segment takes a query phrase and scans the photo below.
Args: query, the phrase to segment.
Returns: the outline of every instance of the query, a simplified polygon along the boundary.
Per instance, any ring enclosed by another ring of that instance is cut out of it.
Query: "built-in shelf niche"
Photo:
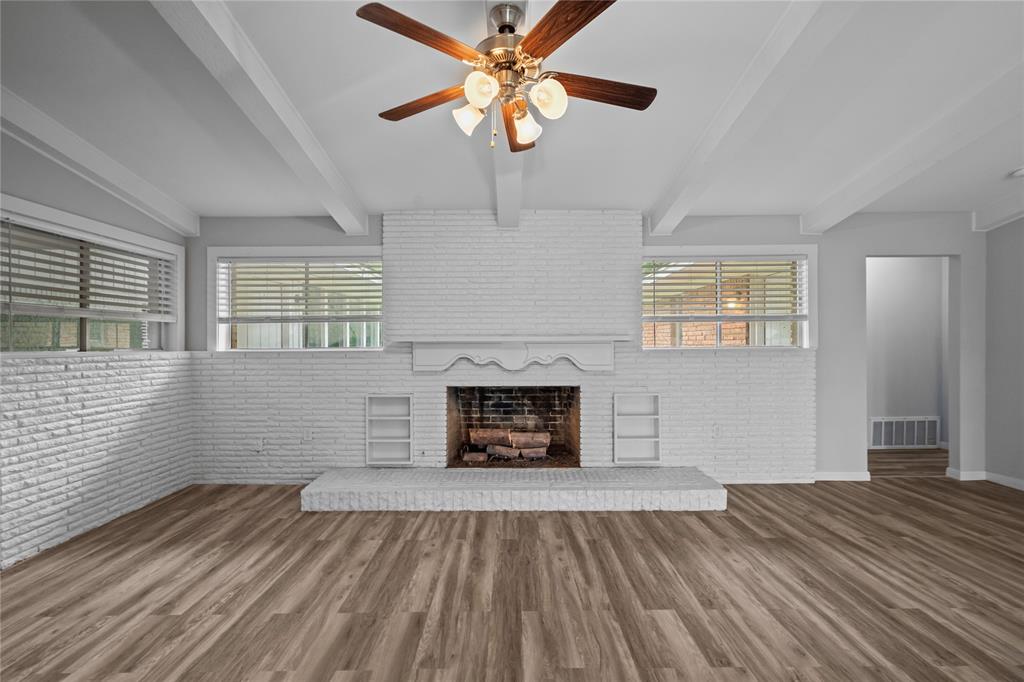
[[[641,393],[614,395],[614,463],[625,465],[656,465],[661,463],[660,440],[660,398],[659,394]]]
[[[413,442],[413,401],[411,395],[367,395],[366,400],[366,463],[370,466],[407,466],[412,464]]]

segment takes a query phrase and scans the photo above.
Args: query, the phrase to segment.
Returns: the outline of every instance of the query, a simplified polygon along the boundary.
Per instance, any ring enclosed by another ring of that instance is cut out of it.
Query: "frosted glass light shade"
[[[530,100],[544,117],[551,119],[558,119],[565,113],[568,103],[568,97],[564,86],[554,78],[548,78],[535,85],[530,92]]]
[[[519,144],[527,144],[536,140],[541,134],[543,129],[536,121],[528,111],[522,118],[517,118],[514,122],[516,133],[516,139]]]
[[[452,114],[458,126],[467,136],[471,135],[475,128],[484,119],[484,113],[471,103],[453,110]]]
[[[499,92],[499,85],[497,80],[492,76],[481,71],[473,71],[467,77],[464,83],[464,90],[467,100],[475,107],[479,109],[485,109]]]

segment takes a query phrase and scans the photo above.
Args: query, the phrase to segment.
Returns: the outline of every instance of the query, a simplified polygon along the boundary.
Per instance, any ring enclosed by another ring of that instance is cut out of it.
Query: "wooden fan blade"
[[[398,121],[429,109],[460,98],[464,93],[463,85],[458,85],[425,96],[380,113],[381,118],[391,121]]]
[[[537,23],[529,32],[519,45],[524,52],[535,58],[547,58],[560,46],[613,4],[615,0],[559,0]]]
[[[379,3],[370,3],[358,8],[356,15],[361,18],[452,56],[457,59],[467,61],[473,61],[481,56],[477,50],[426,25]]]
[[[555,77],[564,87],[568,96],[639,110],[644,110],[650,106],[657,94],[657,90],[653,88],[591,77],[565,73],[557,72]]]
[[[531,149],[535,146],[532,142],[524,145],[517,142],[514,121],[514,115],[516,111],[516,106],[514,102],[510,102],[502,105],[502,117],[510,149],[513,152],[519,152]]]

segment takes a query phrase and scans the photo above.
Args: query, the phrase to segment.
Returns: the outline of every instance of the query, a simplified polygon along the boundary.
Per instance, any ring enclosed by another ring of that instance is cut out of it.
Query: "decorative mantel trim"
[[[470,339],[412,339],[413,371],[438,372],[445,371],[460,359],[465,358],[478,365],[495,364],[509,371],[521,370],[531,364],[548,365],[561,358],[565,358],[584,371],[614,371],[614,341],[619,340],[628,340],[628,337],[607,337],[580,336],[576,337],[549,337],[509,338],[482,337]]]

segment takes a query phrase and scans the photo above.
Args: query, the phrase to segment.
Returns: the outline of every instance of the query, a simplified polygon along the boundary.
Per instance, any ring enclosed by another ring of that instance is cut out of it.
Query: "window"
[[[176,322],[173,290],[176,284],[175,261],[125,250],[3,221],[0,225],[0,349],[7,351],[63,351],[118,350],[159,348],[162,323]]]
[[[808,343],[808,270],[806,257],[744,257],[645,260],[642,269],[642,344],[644,348],[803,347]]]
[[[290,349],[357,349],[380,348],[383,305],[382,262],[378,259],[352,261],[341,259],[278,259],[218,258],[217,263],[217,314],[219,350]]]

